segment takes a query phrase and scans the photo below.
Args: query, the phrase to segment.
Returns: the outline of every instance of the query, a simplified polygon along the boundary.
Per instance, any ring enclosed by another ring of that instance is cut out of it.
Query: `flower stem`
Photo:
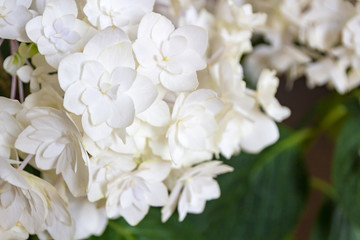
[[[18,78],[18,83],[19,99],[20,103],[23,103],[24,101],[24,95],[23,84],[20,78]]]
[[[16,95],[16,89],[17,79],[16,75],[14,76],[12,76],[11,91],[10,97],[11,99],[15,99]],[[10,46],[11,54],[15,54],[18,48],[18,42],[15,40],[10,40]],[[19,92],[20,94],[20,90],[19,88]],[[23,96],[23,93],[22,94]]]
[[[10,97],[11,99],[15,99],[16,91],[16,81],[17,83],[16,78],[16,76],[12,76],[11,91]]]
[[[33,157],[35,156],[31,154],[29,154],[23,161],[19,167],[17,169],[18,171],[22,171]]]

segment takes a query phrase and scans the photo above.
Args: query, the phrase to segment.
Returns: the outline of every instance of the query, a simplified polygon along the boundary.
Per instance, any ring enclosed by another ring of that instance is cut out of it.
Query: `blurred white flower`
[[[179,214],[179,220],[182,222],[188,213],[202,213],[205,207],[206,201],[218,198],[220,197],[220,189],[218,183],[213,178],[220,174],[233,171],[232,167],[225,165],[220,161],[209,161],[184,170],[184,171],[176,181],[174,186],[171,189],[171,193],[169,197],[169,201],[167,203],[162,209],[162,220],[163,222],[167,221],[177,206]]]
[[[349,1],[335,0],[313,0],[315,1],[310,1],[310,5],[304,13],[299,20],[300,26],[300,39],[305,42],[311,47],[323,51],[328,50],[335,46],[341,39],[341,33],[342,29],[347,21],[355,14],[355,9]]]
[[[269,69],[264,69],[261,74],[257,83],[257,99],[267,114],[275,120],[279,122],[289,117],[290,115],[290,109],[286,107],[281,106],[277,99],[275,97],[276,92],[279,85],[279,80],[276,76],[276,72],[268,70]]]

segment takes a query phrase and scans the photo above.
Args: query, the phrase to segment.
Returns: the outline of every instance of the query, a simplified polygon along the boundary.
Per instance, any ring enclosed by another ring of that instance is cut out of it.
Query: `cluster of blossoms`
[[[279,82],[274,71],[265,68],[259,76],[256,90],[247,88],[239,60],[243,55],[252,51],[251,38],[254,29],[265,24],[266,14],[253,13],[251,4],[241,4],[232,0],[206,1],[156,0],[0,0],[0,38],[9,39],[12,54],[4,62],[4,67],[12,77],[11,99],[15,97],[15,86],[18,85],[20,102],[0,96],[0,239],[27,238],[29,234],[36,234],[42,239],[78,239],[101,234],[110,218],[123,217],[130,225],[136,225],[145,217],[151,206],[162,207],[162,221],[166,221],[177,208],[180,221],[189,213],[201,213],[204,209],[206,201],[220,197],[219,185],[214,178],[233,169],[218,160],[220,155],[229,158],[241,151],[256,153],[278,140],[279,134],[276,123],[289,116],[289,109],[280,105],[275,96]],[[23,100],[22,83],[29,83],[30,94]],[[27,164],[41,172],[39,177],[24,170]]]
[[[309,87],[328,85],[343,94],[359,86],[360,82],[360,50],[359,46],[360,18],[360,5],[359,1],[341,0],[245,0],[241,2],[251,2],[255,10],[266,13],[268,18],[266,25],[255,30],[264,37],[265,42],[256,46],[253,52],[246,60],[245,66],[251,69],[250,75],[255,78],[259,75],[263,66],[274,68],[280,73],[287,73],[289,80],[294,80],[300,76],[305,75]]]

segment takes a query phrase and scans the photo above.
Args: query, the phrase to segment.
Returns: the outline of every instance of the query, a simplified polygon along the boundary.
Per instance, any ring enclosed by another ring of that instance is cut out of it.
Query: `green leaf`
[[[359,152],[360,146],[360,113],[358,106],[357,109],[353,109],[353,114],[344,125],[341,131],[337,141],[333,163],[332,175],[334,182],[334,186],[337,193],[339,204],[343,210],[344,213],[351,221],[360,226],[360,160]]]
[[[197,226],[205,232],[207,239],[215,239],[278,240],[283,239],[289,236],[296,226],[307,198],[308,186],[307,180],[302,159],[301,149],[297,146],[304,140],[302,131],[289,136],[263,152],[259,155],[252,155],[242,154],[237,158],[225,163],[231,163],[235,169],[233,173],[218,177],[222,191],[222,195],[219,199],[209,203],[204,213],[198,216],[191,216],[190,220],[195,222]]]
[[[334,202],[327,199],[324,203],[321,209],[320,213],[318,217],[318,221],[313,231],[311,240],[356,240],[360,239],[360,228],[353,224],[347,219],[342,210],[340,206],[335,204]]]

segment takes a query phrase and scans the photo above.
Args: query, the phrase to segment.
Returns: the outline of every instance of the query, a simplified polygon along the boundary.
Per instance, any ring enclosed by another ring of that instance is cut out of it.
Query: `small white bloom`
[[[0,157],[0,184],[1,188],[0,195],[0,224],[1,228],[6,230],[14,227],[17,222],[20,222],[29,234],[34,234],[43,230],[46,216],[47,216],[47,202],[44,195],[43,195],[35,188],[31,184],[26,177],[31,175],[23,171],[20,172],[14,169],[9,163],[7,159]]]
[[[3,63],[3,66],[6,72],[13,76],[15,76],[17,71],[25,64],[24,59],[18,54],[16,53],[7,57],[6,58]]]
[[[163,222],[167,221],[175,209],[178,204],[179,220],[182,221],[186,217],[187,213],[202,213],[205,207],[206,201],[218,198],[220,197],[220,189],[218,183],[213,178],[220,174],[233,171],[232,167],[225,165],[220,161],[210,161],[198,165],[194,167],[186,169],[179,177],[172,188],[169,200],[166,205],[162,209],[162,220]]]
[[[269,69],[264,69],[261,74],[257,83],[257,98],[259,102],[264,109],[267,114],[274,119],[279,122],[285,119],[290,116],[290,112],[289,108],[281,106],[277,99],[276,100],[275,96],[279,83],[279,79],[275,76],[276,72],[268,70]]]
[[[36,191],[38,194],[43,196],[44,200],[43,204],[46,208],[46,215],[44,229],[50,234],[51,238],[56,240],[67,239],[73,239],[75,232],[75,223],[70,212],[69,212],[67,203],[65,201],[60,195],[55,187],[46,181],[28,173],[24,171],[22,173],[30,184],[32,190]]]
[[[9,164],[8,160],[0,157],[0,184],[1,188],[0,195],[0,228],[7,230],[12,228],[19,223],[25,228],[28,233],[33,234],[38,234],[47,229],[53,239],[72,239],[74,234],[74,228],[72,216],[67,209],[67,205],[57,192],[55,188],[50,184],[42,179],[23,171],[17,171]]]
[[[88,189],[88,198],[92,203],[106,197],[106,189],[108,182],[112,181],[122,174],[131,171],[136,168],[136,164],[133,160],[133,156],[130,154],[121,154],[114,152],[110,150],[107,150],[96,156],[91,158],[89,164],[90,175],[90,179]]]
[[[15,144],[16,148],[24,152],[35,155],[35,163],[38,168],[42,170],[48,170],[55,169],[57,174],[61,173],[70,190],[74,196],[80,196],[85,195],[88,182],[88,167],[86,166],[88,162],[88,156],[81,143],[81,135],[75,124],[64,112],[50,108],[33,108],[26,113],[27,117],[31,123],[18,137]]]
[[[350,48],[355,50],[358,56],[360,56],[360,13],[358,13],[358,14],[347,22],[343,30],[342,37],[342,41],[346,47]]]
[[[336,0],[318,0],[314,1],[310,1],[310,6],[308,6],[308,9],[299,20],[300,26],[301,26],[300,33],[300,38],[302,41],[307,43],[310,47],[323,51],[329,50],[333,47],[340,41],[341,37],[341,31],[345,24],[349,19],[355,15],[355,9],[350,2],[346,1]]]
[[[148,211],[150,206],[162,206],[166,204],[168,197],[168,192],[166,187],[162,181],[168,176],[171,168],[171,163],[167,161],[161,161],[153,159],[144,161],[134,172],[123,174],[108,184],[107,192],[106,211],[109,218],[116,218],[120,216],[124,217],[127,222],[131,225],[136,225],[144,218]]]
[[[161,83],[167,89],[175,92],[190,91],[196,89],[198,85],[196,71],[206,68],[206,62],[202,59],[207,48],[208,40],[207,34],[205,30],[196,26],[184,26],[176,29],[170,21],[162,15],[154,13],[149,13],[143,17],[140,23],[138,31],[138,38],[133,45],[135,55],[140,65],[137,72],[150,76],[155,84]]]
[[[33,0],[0,0],[0,38],[10,39],[14,39],[25,42],[30,41],[25,31],[25,26],[29,20],[31,20],[35,13],[29,9],[29,8]]]
[[[27,23],[26,27],[26,31],[30,39],[37,44],[40,53],[44,55],[47,61],[52,67],[57,68],[61,59],[73,52],[81,51],[85,44],[94,33],[95,31],[90,25],[76,18],[78,13],[76,4],[74,0],[65,0],[60,4],[56,1],[49,1],[46,5],[43,15],[36,17]]]
[[[217,150],[215,143],[215,135],[217,127],[216,115],[223,109],[223,102],[219,99],[214,91],[207,89],[200,89],[188,94],[180,94],[175,103],[172,114],[172,122],[167,132],[168,143],[172,160],[176,166],[192,165],[201,161],[210,160],[212,156]]]
[[[40,54],[35,54],[31,60],[32,64],[35,68],[29,65],[21,66],[16,72],[19,78],[25,83],[30,83],[30,91],[33,93],[38,91],[42,88],[49,86],[56,90],[59,95],[63,96],[64,93],[60,87],[57,76],[57,74],[55,74],[56,70],[47,63],[44,56]]]
[[[76,53],[64,58],[60,64],[58,73],[60,85],[65,92],[64,101],[64,105],[67,110],[77,115],[82,115],[82,126],[86,134],[95,141],[103,139],[111,135],[113,131],[122,131],[124,136],[126,126],[130,126],[134,120],[135,115],[142,112],[150,106],[157,96],[157,90],[147,78],[136,73],[134,69],[135,65],[132,54],[131,44],[126,34],[120,29],[107,28],[103,31],[98,32],[85,46],[83,53]]]

